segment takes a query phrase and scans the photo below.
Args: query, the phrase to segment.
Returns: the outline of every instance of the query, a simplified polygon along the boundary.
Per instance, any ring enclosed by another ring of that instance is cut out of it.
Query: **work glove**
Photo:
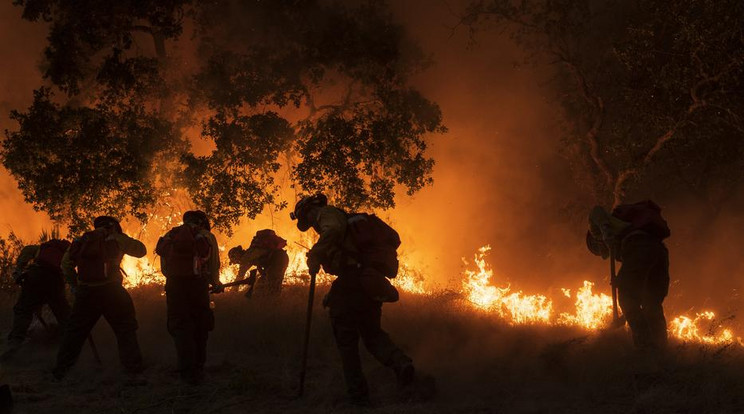
[[[257,274],[258,270],[256,269],[252,269],[249,274],[248,283],[248,284],[252,285],[255,284],[257,278]]]
[[[318,256],[316,256],[309,253],[307,255],[307,263],[310,276],[311,275],[317,275],[317,274],[320,270],[321,264],[317,257]]]

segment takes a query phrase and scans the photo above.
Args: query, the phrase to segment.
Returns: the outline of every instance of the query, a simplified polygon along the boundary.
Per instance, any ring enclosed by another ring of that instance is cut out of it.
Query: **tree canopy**
[[[646,0],[642,1],[588,0],[483,0],[471,2],[460,20],[477,40],[477,30],[495,27],[507,33],[529,52],[529,62],[554,67],[552,85],[555,101],[560,104],[564,121],[563,129],[566,153],[579,180],[595,202],[615,205],[624,201],[629,195],[664,196],[671,192],[692,194],[717,211],[744,183],[739,172],[744,166],[744,55],[744,3],[734,0]]]
[[[338,2],[282,0],[273,1],[125,0],[115,2],[42,0],[15,0],[26,19],[50,24],[42,72],[49,85],[34,92],[34,103],[26,110],[14,110],[10,116],[18,122],[18,130],[7,131],[2,147],[2,162],[17,180],[26,200],[55,219],[81,229],[94,214],[131,215],[145,222],[154,204],[180,193],[212,216],[217,226],[228,230],[244,216],[254,217],[265,208],[282,208],[276,176],[287,172],[299,192],[325,191],[344,207],[391,207],[399,189],[411,194],[430,183],[434,161],[426,155],[428,136],[445,132],[439,107],[410,85],[411,76],[426,68],[430,60],[394,20],[383,1]]]

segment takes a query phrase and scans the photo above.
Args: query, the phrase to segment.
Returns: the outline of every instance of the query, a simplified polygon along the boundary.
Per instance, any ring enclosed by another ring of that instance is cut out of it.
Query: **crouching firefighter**
[[[229,250],[228,255],[231,264],[239,264],[239,269],[236,280],[243,280],[247,271],[255,265],[261,278],[256,279],[255,272],[250,277],[248,282],[252,287],[245,293],[248,298],[252,292],[257,283],[259,291],[270,296],[277,296],[281,293],[282,285],[289,262],[289,256],[284,249],[287,244],[286,240],[280,237],[271,229],[266,229],[257,231],[248,249],[244,249],[240,245]]]
[[[124,234],[119,223],[114,217],[100,216],[94,220],[94,230],[84,233],[81,237],[74,240],[62,260],[62,270],[69,283],[74,287],[75,297],[72,311],[65,328],[63,338],[58,352],[56,365],[53,371],[55,378],[62,379],[77,360],[86,339],[100,317],[104,317],[116,335],[121,364],[128,373],[137,373],[142,371],[142,357],[136,334],[138,327],[133,302],[127,291],[122,285],[123,276],[120,265],[124,255],[140,258],[146,255],[147,251],[143,243]]]
[[[603,208],[598,206],[593,209],[589,218],[589,230],[586,237],[587,246],[593,254],[622,262],[622,266],[612,283],[612,288],[617,289],[619,305],[630,328],[635,346],[642,350],[663,350],[667,343],[667,328],[662,303],[668,293],[670,277],[668,251],[662,240],[670,236],[670,231],[666,221],[661,217],[661,208],[652,201],[648,200],[636,203],[617,206],[610,215]]]
[[[290,217],[297,220],[297,226],[300,231],[307,231],[311,226],[320,237],[307,254],[310,274],[316,274],[322,266],[326,272],[337,276],[323,305],[328,307],[335,340],[341,356],[347,390],[353,404],[367,405],[369,401],[368,385],[362,371],[358,343],[360,336],[368,351],[382,364],[394,370],[401,388],[408,387],[414,380],[414,367],[411,359],[391,341],[389,337],[381,328],[381,310],[383,302],[394,302],[398,300],[398,293],[388,280],[397,274],[398,266],[396,250],[401,241],[396,232],[374,215],[358,214],[348,215],[341,209],[327,205],[327,199],[322,193],[300,199]]]
[[[13,275],[15,282],[21,286],[21,293],[13,309],[13,318],[12,327],[8,337],[8,347],[1,357],[7,358],[13,355],[25,340],[27,331],[35,315],[44,304],[49,306],[57,321],[59,327],[63,328],[70,314],[70,307],[65,296],[65,283],[60,266],[62,258],[71,243],[65,240],[51,239],[40,244],[25,246],[18,257]]]
[[[220,263],[217,243],[206,214],[201,211],[187,211],[183,217],[183,224],[172,229],[158,240],[156,252],[161,258],[161,269],[166,278],[165,288],[167,301],[167,328],[174,341],[178,363],[178,367],[182,380],[190,384],[198,384],[203,380],[208,334],[214,327],[214,315],[209,303],[210,284],[213,292],[220,292],[222,284],[219,280]]]

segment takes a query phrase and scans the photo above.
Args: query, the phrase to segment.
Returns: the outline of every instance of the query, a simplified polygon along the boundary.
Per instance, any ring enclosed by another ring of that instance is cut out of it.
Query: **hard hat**
[[[117,232],[121,233],[123,232],[119,222],[116,218],[109,216],[99,216],[94,219],[93,225],[95,229],[106,227],[113,227]]]
[[[311,226],[307,216],[307,213],[311,207],[323,207],[327,205],[327,198],[323,193],[318,193],[313,195],[304,197],[296,203],[294,211],[290,213],[290,219],[298,221],[297,226],[299,230],[303,232],[308,230]]]
[[[183,223],[191,223],[203,226],[207,231],[211,230],[211,225],[207,216],[206,213],[200,210],[195,210],[193,211],[188,211],[184,213],[183,218]]]

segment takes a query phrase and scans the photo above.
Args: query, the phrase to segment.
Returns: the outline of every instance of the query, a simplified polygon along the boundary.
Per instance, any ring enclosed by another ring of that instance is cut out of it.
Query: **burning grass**
[[[717,321],[714,312],[670,318],[671,352],[660,360],[635,353],[626,330],[602,331],[611,317],[611,298],[587,280],[577,289],[563,289],[557,298],[515,290],[499,281],[487,261],[487,247],[480,250],[464,272],[462,288],[448,291],[427,289],[422,273],[404,264],[395,283],[402,292],[400,303],[385,305],[382,325],[412,356],[420,369],[437,377],[440,394],[434,401],[399,402],[392,373],[361,352],[375,400],[383,412],[596,412],[711,413],[744,411],[744,376],[737,367],[744,363],[744,348],[727,321]],[[210,379],[201,387],[181,387],[174,372],[175,358],[172,342],[166,331],[165,305],[156,258],[128,259],[123,264],[140,323],[139,339],[148,365],[144,382],[130,382],[119,374],[115,340],[107,325],[101,322],[93,332],[104,360],[104,367],[95,366],[87,346],[78,365],[66,381],[53,385],[48,371],[54,360],[56,342],[46,339],[40,324],[33,325],[32,338],[14,362],[0,368],[0,382],[11,383],[21,412],[222,413],[257,412],[319,412],[346,411],[350,408],[343,403],[344,385],[327,315],[318,304],[315,309],[306,398],[294,400],[307,292],[303,250],[290,250],[291,261],[280,302],[256,295],[250,301],[234,290],[214,297],[217,327],[210,337],[207,370]],[[0,306],[6,311],[0,327],[8,330],[14,296],[0,296]],[[326,290],[331,277],[321,274],[316,305]],[[222,281],[235,279],[235,268],[224,267]]]
[[[584,280],[583,286],[576,290],[574,296],[568,288],[561,289],[564,297],[573,300],[573,308],[565,312],[556,313],[555,308],[558,301],[540,294],[528,295],[521,291],[513,292],[510,286],[498,287],[492,270],[485,258],[491,246],[483,246],[473,258],[474,269],[469,262],[464,261],[469,267],[464,271],[462,289],[471,304],[477,308],[496,314],[512,325],[537,324],[571,326],[590,331],[595,331],[609,325],[612,318],[612,296],[602,293],[594,293],[594,283]],[[723,321],[717,321],[715,311],[702,311],[693,318],[683,315],[672,318],[669,327],[669,334],[679,340],[713,345],[742,344],[741,338],[735,335],[732,329],[723,326]]]
[[[383,326],[414,358],[419,369],[437,377],[439,394],[433,401],[398,402],[393,375],[362,350],[363,362],[379,412],[411,413],[449,412],[568,413],[649,413],[706,413],[741,412],[744,407],[744,375],[738,367],[744,363],[744,350],[737,346],[717,346],[673,340],[670,354],[659,361],[635,354],[626,331],[588,332],[575,326],[517,325],[506,323],[502,318],[474,307],[464,296],[450,292],[427,295],[403,293],[401,302],[384,306]],[[2,366],[0,381],[11,383],[18,405],[17,412],[72,413],[164,413],[321,412],[346,412],[351,408],[343,403],[344,389],[339,362],[326,312],[318,305],[315,309],[306,398],[294,400],[307,292],[303,286],[287,286],[279,302],[258,296],[248,301],[237,291],[214,296],[217,327],[210,337],[206,383],[199,387],[182,387],[176,379],[174,349],[165,327],[165,299],[156,285],[131,289],[140,324],[139,337],[147,365],[143,382],[130,382],[119,373],[115,341],[106,324],[101,322],[93,332],[105,364],[98,368],[86,346],[79,363],[63,383],[51,383],[48,371],[54,359],[55,342],[42,339],[41,327],[34,325],[33,337],[18,356],[19,362]],[[8,316],[12,301],[0,303]],[[319,303],[326,288],[320,287],[315,303]],[[7,329],[9,320],[6,316],[1,326]]]

